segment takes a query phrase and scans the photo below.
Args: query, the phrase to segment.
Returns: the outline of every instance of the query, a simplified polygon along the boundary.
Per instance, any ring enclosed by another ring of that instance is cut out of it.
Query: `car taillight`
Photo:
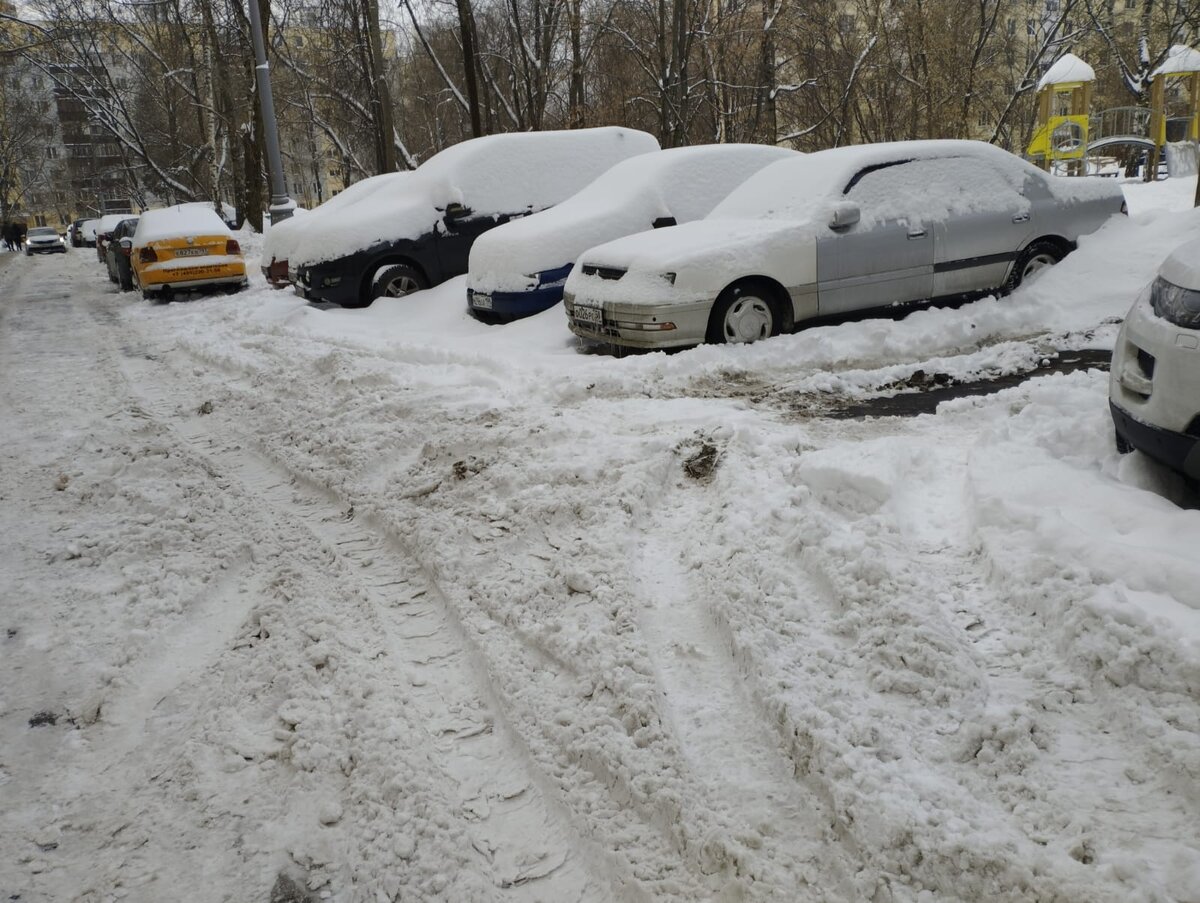
[[[226,255],[239,255],[241,254],[239,243],[233,239],[229,239],[227,242],[225,251]]]
[[[157,261],[157,255],[153,247],[146,246],[140,249],[139,252],[139,259],[141,263],[152,263]]]

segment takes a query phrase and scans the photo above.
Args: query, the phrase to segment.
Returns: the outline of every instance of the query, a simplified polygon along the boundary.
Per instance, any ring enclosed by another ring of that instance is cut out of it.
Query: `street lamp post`
[[[250,27],[256,62],[256,81],[261,107],[271,186],[271,201],[269,209],[272,225],[290,217],[295,209],[295,203],[286,193],[274,106],[260,12],[258,0],[248,0],[250,12]]]

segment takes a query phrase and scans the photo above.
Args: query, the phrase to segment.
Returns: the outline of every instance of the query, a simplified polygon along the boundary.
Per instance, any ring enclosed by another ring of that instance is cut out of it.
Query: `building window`
[[[856,19],[853,14],[840,14],[838,17],[839,30],[843,32],[851,32],[855,30]]]
[[[46,149],[47,158],[52,159],[57,159],[59,155],[59,150],[57,146],[48,146]]]
[[[1015,36],[1016,32],[1016,26],[1017,24],[1015,19],[1007,19],[1007,33],[1010,37]]]
[[[1126,10],[1136,9],[1137,5],[1137,0],[1125,0],[1124,6]]]
[[[1027,19],[1026,26],[1027,36],[1032,37],[1036,35],[1037,27],[1037,22],[1033,19]]]

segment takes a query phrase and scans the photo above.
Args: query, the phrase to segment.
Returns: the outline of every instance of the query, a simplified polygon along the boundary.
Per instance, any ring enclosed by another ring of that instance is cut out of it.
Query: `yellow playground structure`
[[[1151,76],[1151,107],[1121,107],[1090,113],[1092,88],[1096,75],[1091,66],[1073,54],[1067,53],[1050,67],[1038,84],[1037,123],[1025,155],[1042,168],[1072,175],[1098,171],[1114,154],[1141,166],[1146,180],[1158,177],[1164,157],[1169,175],[1195,172],[1198,160],[1197,146],[1200,142],[1200,51],[1177,44]]]

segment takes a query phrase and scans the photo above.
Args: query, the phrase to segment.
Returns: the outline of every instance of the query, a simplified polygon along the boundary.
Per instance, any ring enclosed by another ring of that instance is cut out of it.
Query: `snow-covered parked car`
[[[369,199],[323,216],[320,227],[305,228],[289,254],[297,266],[297,291],[306,298],[350,306],[362,306],[382,296],[399,297],[466,272],[471,245],[479,235],[511,219],[544,210],[570,197],[616,163],[635,155],[659,150],[658,142],[648,133],[624,128],[603,128],[492,135],[463,142],[437,153],[395,186],[373,193]]]
[[[762,145],[724,144],[671,149],[640,155],[617,164],[581,191],[555,207],[536,216],[510,222],[480,237],[472,247],[467,282],[467,304],[479,316],[508,321],[545,310],[560,302],[564,284],[576,258],[589,247],[650,228],[673,226],[702,218],[741,183],[770,163],[797,155],[796,151]]]
[[[1200,480],[1200,242],[1191,241],[1178,248],[1161,265],[1157,279],[1141,293],[1122,325],[1115,345],[1110,374],[1110,406],[1119,451],[1126,452],[1136,449],[1194,480]]]
[[[177,292],[220,287],[228,292],[238,292],[247,285],[244,259],[239,244],[220,215],[210,206],[197,203],[145,211],[141,215],[131,238],[121,238],[121,245],[129,250],[133,282],[141,291],[144,298],[169,300]]]
[[[97,228],[99,224],[99,219],[86,219],[81,222],[78,230],[80,245],[88,247],[95,247],[96,242]]]
[[[107,214],[101,217],[97,222],[95,233],[95,245],[98,261],[104,264],[107,244],[111,240],[113,231],[122,221],[131,217],[132,213]]]
[[[1008,291],[1069,253],[1079,236],[1093,231],[1125,206],[1121,189],[1109,179],[1053,178],[1009,153],[982,142],[948,140],[890,143],[836,148],[772,164],[749,179],[702,220],[670,229],[639,233],[586,251],[565,283],[564,301],[570,327],[579,336],[619,346],[660,348],[710,342],[750,342],[786,331],[813,317],[955,297]]]
[[[391,186],[398,185],[408,177],[408,172],[395,172],[370,177],[352,184],[312,210],[296,209],[291,217],[278,223],[272,223],[266,233],[261,258],[261,269],[268,282],[277,288],[281,288],[296,281],[297,275],[294,260],[294,250],[304,230],[312,228],[320,229],[324,217],[375,195]]]

